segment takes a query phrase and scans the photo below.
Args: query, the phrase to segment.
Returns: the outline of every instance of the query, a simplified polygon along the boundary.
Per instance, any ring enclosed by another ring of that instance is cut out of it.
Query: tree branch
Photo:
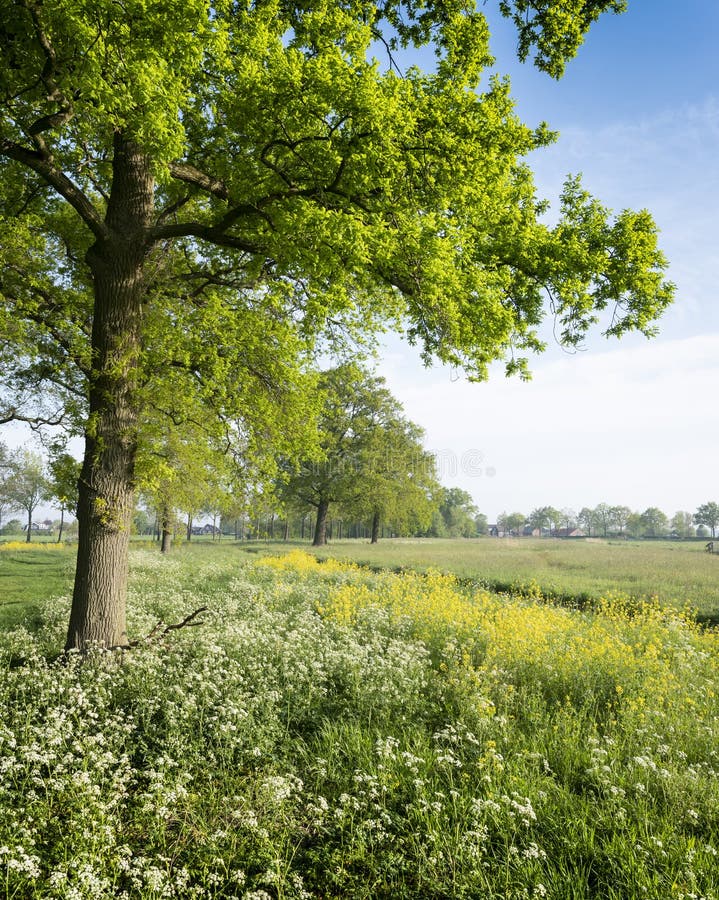
[[[11,408],[4,412],[0,412],[0,425],[7,424],[14,421],[24,422],[34,429],[40,428],[46,426],[61,426],[67,417],[65,412],[57,413],[54,418],[39,416],[26,416],[19,413],[16,408]]]
[[[184,627],[195,627],[205,624],[201,621],[193,621],[197,616],[209,608],[205,606],[199,608],[187,616],[180,622],[167,625],[160,620],[144,638],[132,640],[127,644],[116,649],[127,649],[136,647],[142,643],[146,643],[154,639],[163,637],[169,634],[171,631],[180,629]]]
[[[110,237],[110,231],[89,199],[79,187],[63,172],[55,167],[51,158],[47,154],[31,150],[3,137],[0,141],[0,155],[21,163],[36,172],[70,204],[98,239],[105,240]]]
[[[189,164],[177,161],[170,163],[169,167],[172,177],[201,189],[206,192],[211,194],[221,200],[225,201],[229,200],[229,193],[226,186],[222,180],[210,176]]]
[[[45,131],[59,128],[72,118],[74,114],[73,102],[60,90],[55,79],[57,68],[57,55],[47,34],[44,29],[38,13],[38,6],[25,0],[21,4],[27,10],[31,17],[37,38],[45,58],[45,62],[40,77],[46,89],[47,99],[58,104],[60,108],[57,112],[40,117],[28,127],[27,132],[41,151],[45,151],[45,144],[40,135]]]
[[[46,315],[42,315],[39,311],[34,312],[31,310],[22,308],[22,302],[16,293],[7,290],[0,278],[0,290],[9,300],[13,301],[21,316],[25,316],[33,323],[45,329],[49,335],[65,353],[83,376],[90,378],[92,370],[89,366],[85,365],[81,357],[75,353],[69,340],[51,321],[53,314],[57,312],[59,306],[55,304],[49,292],[38,286],[32,286],[28,288],[30,294],[34,294],[42,299],[46,305]],[[82,332],[87,334],[87,330],[75,322]],[[18,274],[22,277],[23,271],[13,266]],[[68,387],[61,383],[62,386]]]
[[[148,240],[152,242],[179,237],[194,237],[202,239],[216,245],[240,250],[255,255],[260,254],[264,250],[259,246],[236,236],[225,234],[219,226],[210,226],[197,222],[158,225],[148,230]]]

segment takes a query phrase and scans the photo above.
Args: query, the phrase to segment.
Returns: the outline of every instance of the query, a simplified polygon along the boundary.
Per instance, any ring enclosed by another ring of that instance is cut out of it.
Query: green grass
[[[175,623],[202,604],[202,625],[141,642],[131,651],[53,658],[64,637],[67,598],[44,601],[39,628],[0,633],[0,896],[20,900],[163,900],[543,900],[718,900],[719,883],[719,634],[692,625],[654,605],[627,611],[620,603],[593,613],[482,592],[448,578],[376,573],[299,556],[271,562],[230,545],[179,549],[173,557],[133,548],[128,609],[131,637],[148,636],[159,619]]]
[[[477,540],[399,539],[381,541],[376,545],[355,541],[337,541],[315,552],[320,556],[347,559],[373,566],[394,569],[405,567],[420,570],[432,567],[480,582],[496,591],[536,583],[546,595],[569,599],[597,599],[611,592],[621,591],[636,597],[657,596],[662,603],[679,607],[690,604],[704,621],[715,622],[719,619],[719,555],[706,554],[703,542],[532,539],[482,539]]]
[[[49,597],[71,594],[77,546],[72,545],[58,549],[43,548],[41,543],[32,542],[30,549],[0,550],[0,629],[8,629],[25,622],[37,622],[41,617],[44,604]]]
[[[314,552],[321,558],[348,559],[368,566],[396,570],[407,568],[422,571],[432,567],[481,584],[492,590],[505,591],[536,583],[545,595],[567,600],[595,600],[611,592],[621,591],[637,598],[657,596],[662,603],[682,608],[687,604],[697,611],[700,621],[716,625],[719,621],[719,555],[706,554],[703,542],[589,540],[569,541],[546,539],[483,539],[475,540],[417,539],[384,540],[373,546],[365,541],[336,541]],[[0,628],[15,624],[28,615],[35,618],[44,597],[70,592],[75,551],[74,544],[61,551],[42,549],[42,544],[33,542],[32,549],[0,553]],[[193,539],[190,543],[178,541],[173,546],[172,554],[198,563],[209,558],[252,559],[297,548],[311,549],[307,544],[256,542],[238,544],[227,538],[219,542]],[[157,552],[157,545],[149,539],[138,540],[132,545]]]

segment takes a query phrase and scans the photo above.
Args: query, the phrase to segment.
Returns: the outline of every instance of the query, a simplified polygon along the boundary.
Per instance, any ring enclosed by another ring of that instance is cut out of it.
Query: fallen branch
[[[143,643],[147,643],[155,639],[162,638],[172,631],[187,627],[193,627],[205,624],[204,621],[194,621],[198,615],[207,610],[207,605],[199,608],[187,616],[182,621],[166,625],[161,619],[145,637],[128,642],[125,648],[133,648]]]

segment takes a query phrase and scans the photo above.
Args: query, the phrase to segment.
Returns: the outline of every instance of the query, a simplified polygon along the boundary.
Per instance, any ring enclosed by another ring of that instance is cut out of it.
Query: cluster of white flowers
[[[323,581],[211,558],[190,567],[181,559],[134,553],[130,627],[134,635],[150,634],[158,621],[177,622],[202,604],[202,627],[175,630],[165,640],[147,640],[125,653],[94,652],[49,663],[46,653],[61,644],[68,600],[49,601],[45,622],[36,633],[17,628],[0,638],[0,704],[0,896],[62,900],[236,898],[240,900],[300,900],[331,895],[350,897],[363,879],[385,879],[401,863],[417,894],[472,896],[500,896],[497,871],[514,886],[512,898],[542,898],[556,889],[553,853],[566,852],[572,811],[590,804],[605,831],[649,877],[677,884],[677,897],[710,899],[718,852],[714,823],[719,794],[719,719],[685,717],[679,726],[664,708],[636,708],[594,727],[568,708],[545,709],[540,689],[533,696],[507,664],[472,669],[455,637],[425,647],[408,621],[373,606],[348,625],[325,619],[317,609],[331,586],[358,576],[337,570]],[[688,649],[679,668],[709,692],[713,659]],[[533,728],[546,728],[536,741]]]

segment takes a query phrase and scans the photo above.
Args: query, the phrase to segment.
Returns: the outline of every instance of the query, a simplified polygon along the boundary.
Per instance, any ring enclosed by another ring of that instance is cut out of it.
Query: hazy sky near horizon
[[[630,0],[625,15],[605,15],[597,22],[559,83],[513,58],[515,36],[510,25],[491,13],[496,70],[509,74],[519,115],[531,126],[543,120],[560,133],[557,144],[530,157],[540,195],[555,202],[567,174],[582,173],[585,187],[612,210],[649,208],[660,227],[660,244],[670,263],[668,276],[677,286],[675,303],[660,321],[660,336],[650,341],[639,335],[611,341],[594,335],[584,351],[571,356],[551,342],[547,353],[532,360],[533,381],[507,380],[498,365],[487,383],[471,384],[446,367],[423,368],[415,350],[390,337],[385,343],[379,370],[412,419],[425,428],[428,447],[436,452],[445,484],[464,487],[492,520],[503,510],[527,512],[543,504],[577,509],[603,502],[628,505],[638,511],[657,505],[670,515],[719,497],[714,453],[719,444],[716,396],[719,385],[719,254],[716,247],[719,229],[719,2],[712,0]]]

